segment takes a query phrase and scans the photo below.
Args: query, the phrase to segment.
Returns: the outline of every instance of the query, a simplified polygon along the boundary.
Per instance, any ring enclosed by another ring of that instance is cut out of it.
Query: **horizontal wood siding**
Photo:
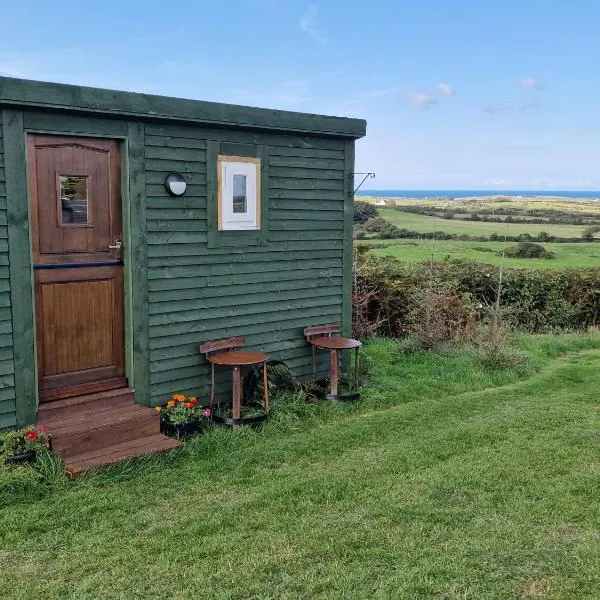
[[[328,322],[342,322],[344,181],[346,166],[343,140],[285,135],[250,133],[174,125],[170,126],[147,124],[145,131],[146,201],[148,255],[149,328],[151,399],[153,404],[163,403],[173,392],[193,392],[206,401],[209,393],[209,368],[198,353],[197,344],[207,340],[241,335],[246,336],[248,347],[266,352],[272,358],[286,361],[301,379],[310,376],[312,368],[311,352],[302,335],[304,326]],[[268,174],[269,227],[267,246],[207,248],[207,141],[215,141],[268,146]],[[164,189],[164,177],[173,170],[184,173],[188,182],[187,194],[179,199],[169,198]],[[230,391],[230,370],[225,370],[217,377],[221,399]],[[320,363],[325,366],[327,356],[322,356]]]
[[[16,426],[16,407],[14,381],[13,339],[12,332],[12,317],[10,295],[8,240],[6,190],[6,180],[2,123],[0,118],[0,429]]]

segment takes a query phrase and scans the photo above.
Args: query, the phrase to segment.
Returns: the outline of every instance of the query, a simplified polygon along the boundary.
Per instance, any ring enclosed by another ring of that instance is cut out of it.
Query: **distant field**
[[[590,199],[567,199],[563,197],[540,197],[498,196],[498,197],[464,198],[447,199],[441,198],[429,199],[417,198],[398,198],[384,199],[394,202],[396,206],[420,206],[424,207],[445,209],[454,207],[467,209],[473,212],[484,209],[517,208],[522,211],[551,209],[571,213],[596,213],[600,218],[600,202]],[[357,200],[372,202],[382,199],[368,196],[357,196]]]
[[[383,256],[393,256],[406,262],[422,262],[430,259],[433,251],[436,260],[442,260],[448,258],[464,259],[494,265],[502,264],[507,267],[526,268],[540,268],[553,269],[569,267],[600,267],[600,243],[581,243],[577,244],[559,243],[543,243],[544,248],[555,253],[557,258],[551,259],[531,259],[503,258],[497,253],[502,250],[503,242],[476,242],[413,240],[362,240],[378,245],[387,246],[371,250],[373,254]],[[507,247],[515,244],[508,242]]]
[[[396,209],[378,207],[379,215],[400,228],[426,233],[434,231],[443,231],[449,233],[488,236],[493,233],[500,235],[517,235],[525,233],[536,235],[543,231],[558,237],[581,237],[582,232],[587,226],[581,225],[536,224],[516,223],[498,223],[478,221],[468,221],[456,219],[451,220],[404,212]]]

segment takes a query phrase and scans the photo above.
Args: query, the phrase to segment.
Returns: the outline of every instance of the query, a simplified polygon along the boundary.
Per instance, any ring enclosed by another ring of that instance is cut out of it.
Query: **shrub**
[[[467,338],[469,330],[473,329],[474,318],[472,306],[467,294],[444,288],[438,284],[421,288],[415,287],[410,290],[410,308],[406,316],[404,324],[404,332],[416,337],[423,347],[429,349],[434,348]]]
[[[541,245],[536,243],[523,241],[514,246],[505,249],[504,253],[506,256],[518,258],[539,258],[552,259],[556,256],[554,253],[547,250]]]
[[[510,324],[518,329],[533,333],[581,329],[600,324],[600,268],[542,271],[531,269],[504,269],[501,307]],[[393,336],[405,335],[410,331],[408,314],[414,306],[415,290],[423,290],[431,286],[431,266],[427,264],[406,264],[392,257],[378,257],[367,254],[358,255],[361,267],[357,274],[357,280],[362,290],[370,294],[367,305],[363,307],[363,316],[373,323],[377,323],[376,333]],[[442,296],[450,290],[462,299],[468,299],[475,318],[483,322],[487,317],[486,308],[496,303],[497,271],[488,265],[465,261],[448,260],[433,263],[434,287]]]
[[[378,210],[374,205],[367,202],[361,201],[355,201],[354,206],[353,219],[354,223],[364,223],[368,220],[374,218],[378,216]]]

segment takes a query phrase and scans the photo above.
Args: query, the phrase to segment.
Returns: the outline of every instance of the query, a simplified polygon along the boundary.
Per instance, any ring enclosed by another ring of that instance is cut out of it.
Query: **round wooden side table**
[[[330,400],[339,400],[338,387],[339,378],[338,365],[338,351],[345,350],[355,349],[355,369],[354,378],[356,387],[358,387],[359,379],[359,349],[362,345],[360,341],[348,338],[332,336],[316,337],[308,340],[310,344],[317,348],[330,350],[330,373],[331,389],[326,398]]]
[[[233,384],[232,395],[232,415],[234,419],[240,419],[241,413],[242,392],[241,377],[241,367],[258,365],[263,364],[263,399],[265,411],[269,412],[269,400],[267,370],[267,364],[268,356],[262,352],[246,351],[231,351],[207,356],[207,360],[216,365],[232,367],[232,380]]]

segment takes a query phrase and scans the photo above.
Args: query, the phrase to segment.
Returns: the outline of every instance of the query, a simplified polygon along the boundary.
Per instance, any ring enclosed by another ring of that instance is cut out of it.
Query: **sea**
[[[397,189],[389,190],[372,190],[365,189],[357,191],[356,195],[363,196],[395,198],[439,198],[443,197],[452,198],[477,197],[512,196],[535,197],[557,197],[600,200],[600,191],[585,191],[579,190],[575,191],[555,190],[501,190],[447,189],[409,190],[401,190]]]

